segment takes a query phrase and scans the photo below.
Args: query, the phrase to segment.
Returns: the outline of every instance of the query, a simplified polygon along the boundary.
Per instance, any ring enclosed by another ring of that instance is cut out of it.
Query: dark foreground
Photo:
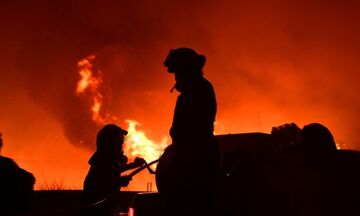
[[[360,215],[360,155],[359,151],[339,150],[333,158],[325,160],[320,157],[307,162],[295,146],[279,146],[272,140],[270,135],[259,133],[246,134],[224,135],[217,136],[220,144],[222,155],[222,178],[220,184],[213,186],[219,189],[218,200],[220,215],[228,216],[247,215],[292,215],[296,216],[327,215]],[[78,215],[84,208],[91,209],[91,206],[84,206],[81,201],[81,191],[35,191],[29,210],[19,215],[70,216]],[[161,197],[156,193],[125,192],[120,192],[116,200],[123,215],[127,215],[129,208],[133,209],[136,216],[164,215]]]

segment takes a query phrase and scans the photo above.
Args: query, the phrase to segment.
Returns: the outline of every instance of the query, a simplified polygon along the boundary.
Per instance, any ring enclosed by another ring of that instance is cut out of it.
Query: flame
[[[128,126],[128,134],[126,139],[125,148],[125,154],[131,157],[142,157],[148,162],[150,162],[159,158],[164,149],[168,144],[168,138],[164,137],[160,143],[155,143],[147,137],[147,136],[144,132],[136,130],[136,126],[140,126],[141,125],[137,122],[133,120],[127,120]]]
[[[103,125],[107,123],[116,121],[116,117],[109,114],[102,115],[101,111],[103,103],[103,95],[99,92],[99,88],[102,83],[102,75],[101,71],[98,71],[96,76],[93,71],[93,66],[92,62],[95,60],[96,56],[95,55],[91,55],[79,61],[78,64],[79,74],[81,78],[77,84],[76,91],[77,95],[81,95],[90,96],[92,103],[90,110],[92,114],[92,120],[99,125]],[[128,133],[124,151],[127,156],[131,158],[140,157],[144,158],[148,162],[158,159],[163,150],[167,145],[168,138],[165,137],[160,143],[155,143],[147,137],[145,133],[136,129],[136,126],[141,126],[138,122],[134,120],[127,120],[128,126]]]
[[[78,83],[76,91],[78,94],[86,92],[84,91],[89,88],[92,91],[97,91],[97,89],[102,80],[97,77],[94,77],[93,74],[92,69],[93,65],[92,65],[91,61],[95,60],[95,55],[91,55],[86,58],[79,61],[78,63],[79,73],[82,79],[78,81]]]
[[[346,149],[346,145],[343,143],[339,142],[335,142],[337,150]]]
[[[79,61],[78,64],[79,74],[81,78],[77,84],[76,91],[77,95],[89,94],[92,100],[92,104],[90,110],[92,114],[92,120],[98,124],[98,125],[102,125],[115,119],[116,117],[108,115],[105,116],[101,115],[101,110],[103,102],[103,98],[102,94],[98,90],[102,81],[102,75],[101,71],[97,71],[97,76],[94,75],[93,70],[93,66],[92,61],[94,61],[96,57],[95,55],[91,55]]]

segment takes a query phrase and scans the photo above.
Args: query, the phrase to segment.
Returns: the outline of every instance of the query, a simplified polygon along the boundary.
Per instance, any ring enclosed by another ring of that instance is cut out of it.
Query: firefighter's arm
[[[142,158],[135,158],[134,162],[127,164],[123,165],[121,169],[121,172],[125,172],[125,171],[139,167],[145,164],[147,162]]]
[[[132,179],[132,177],[128,176],[121,176],[119,182],[120,187],[124,187],[128,186],[129,183]]]

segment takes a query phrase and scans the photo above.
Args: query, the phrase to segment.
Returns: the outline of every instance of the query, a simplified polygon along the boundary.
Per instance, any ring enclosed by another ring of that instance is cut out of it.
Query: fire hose
[[[156,174],[156,171],[155,171],[151,169],[151,165],[152,165],[159,162],[160,159],[157,159],[153,161],[149,163],[148,164],[145,160],[145,164],[142,166],[136,169],[127,176],[131,177],[135,176],[138,173],[142,171],[143,169],[147,168],[150,174]]]
[[[127,176],[132,177],[146,168],[147,168],[150,174],[155,174],[156,172],[152,170],[150,166],[160,161],[157,159],[153,161],[149,163],[148,164],[145,160],[145,164],[136,169]],[[85,208],[88,208],[93,207],[100,204],[105,202],[106,201],[111,197],[114,195],[112,194],[109,195],[101,200],[97,201],[86,206]]]
[[[102,204],[109,200],[110,198],[114,196],[114,194],[110,194],[102,199],[86,205],[80,207],[80,208],[64,210],[63,211],[52,214],[51,214],[52,216],[67,215],[67,214],[81,211],[85,209],[88,209]],[[159,161],[159,159],[157,159],[153,161],[149,163],[148,164],[145,160],[145,164],[137,168],[128,175],[128,177],[132,177],[134,176],[143,170],[146,169],[148,170],[150,174],[155,174],[157,173],[153,170],[151,168],[152,165],[158,163]]]

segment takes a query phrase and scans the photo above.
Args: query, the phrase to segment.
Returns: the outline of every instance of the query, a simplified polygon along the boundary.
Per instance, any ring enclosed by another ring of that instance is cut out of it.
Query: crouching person
[[[117,210],[115,200],[121,187],[127,186],[131,180],[131,177],[127,176],[121,176],[121,172],[122,172],[130,168],[135,168],[141,166],[146,162],[142,159],[136,159],[134,163],[127,164],[127,160],[123,152],[122,148],[127,132],[116,125],[112,124],[109,124],[105,126],[98,132],[96,142],[96,151],[89,160],[90,168],[85,180],[83,190],[84,200],[87,205],[86,209],[83,211],[85,215],[94,215],[111,216],[116,214]]]

